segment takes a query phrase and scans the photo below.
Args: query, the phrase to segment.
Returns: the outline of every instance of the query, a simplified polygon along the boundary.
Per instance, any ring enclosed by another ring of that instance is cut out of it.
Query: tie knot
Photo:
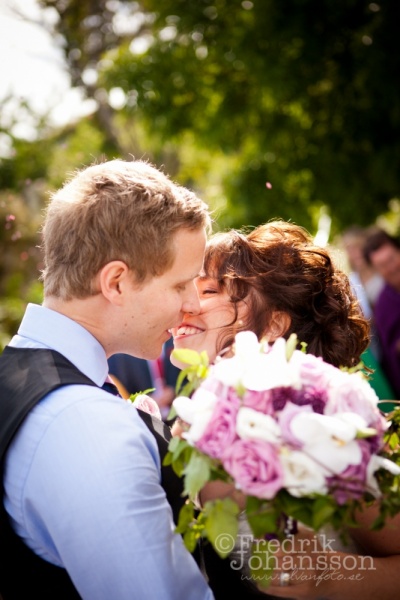
[[[120,396],[117,386],[114,384],[109,376],[107,376],[107,377],[103,385],[102,384],[102,389],[116,396]]]

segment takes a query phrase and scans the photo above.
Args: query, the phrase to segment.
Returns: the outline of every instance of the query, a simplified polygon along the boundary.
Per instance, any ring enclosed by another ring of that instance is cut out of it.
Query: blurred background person
[[[348,276],[354,292],[356,294],[365,317],[369,319],[373,319],[373,308],[379,295],[382,290],[385,283],[383,278],[369,262],[365,258],[363,252],[363,248],[368,235],[367,231],[363,228],[357,225],[353,225],[345,230],[342,234],[342,241],[347,257],[349,269]],[[370,347],[375,351],[373,342]]]
[[[385,282],[384,286],[376,301],[374,308],[374,321],[377,333],[379,337],[381,353],[381,365],[398,399],[400,399],[400,240],[380,228],[374,228],[369,231],[364,247],[364,256],[368,263],[372,265],[383,278]]]
[[[348,276],[352,289],[358,300],[361,310],[370,323],[370,343],[362,357],[364,364],[373,370],[370,382],[376,393],[381,400],[393,400],[396,396],[381,366],[381,353],[379,336],[377,332],[374,320],[374,306],[385,284],[384,277],[365,259],[363,251],[368,234],[366,229],[358,225],[352,225],[343,231],[341,238],[344,251],[345,251],[348,265]]]

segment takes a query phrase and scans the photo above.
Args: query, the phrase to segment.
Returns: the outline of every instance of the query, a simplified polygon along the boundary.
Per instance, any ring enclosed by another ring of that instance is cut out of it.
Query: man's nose
[[[190,293],[185,300],[182,306],[182,312],[190,314],[199,314],[201,309],[200,304],[198,292],[196,287],[193,282],[192,290],[191,288]]]

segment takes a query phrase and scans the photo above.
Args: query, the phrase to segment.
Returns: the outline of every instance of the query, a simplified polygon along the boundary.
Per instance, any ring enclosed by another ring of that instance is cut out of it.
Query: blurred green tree
[[[9,192],[0,192],[0,345],[0,350],[16,331],[27,302],[41,302],[42,296],[42,286],[39,279],[41,264],[41,257],[38,245],[39,241],[37,231],[39,224],[39,219],[34,208],[30,203],[32,199],[35,203],[35,197],[30,194],[27,189],[20,195]]]
[[[216,228],[257,224],[278,217],[295,221],[315,233],[320,215],[328,212],[332,218],[332,236],[351,223],[369,225],[383,215],[398,230],[398,206],[400,175],[400,87],[397,25],[400,14],[399,0],[386,0],[382,3],[359,0],[245,0],[235,3],[225,0],[137,0],[37,0],[41,7],[57,16],[44,24],[61,44],[72,85],[95,102],[93,114],[58,131],[50,128],[45,118],[36,118],[37,139],[21,140],[12,135],[12,123],[0,124],[0,131],[11,147],[0,159],[1,243],[0,291],[4,299],[14,301],[0,307],[0,333],[3,321],[6,333],[13,331],[17,303],[26,301],[30,293],[37,297],[39,265],[37,228],[48,193],[77,168],[103,158],[147,158],[202,195],[215,211]],[[14,231],[17,222],[7,219],[18,212],[18,231]]]
[[[278,215],[313,228],[318,207],[328,206],[337,229],[354,220],[366,225],[387,209],[389,200],[399,195],[400,169],[400,61],[397,45],[400,5],[397,0],[375,3],[362,0],[257,0],[234,3],[224,0],[202,0],[194,3],[181,0],[142,0],[141,7],[154,16],[151,31],[110,50],[102,67],[102,80],[108,89],[118,85],[125,91],[127,100],[126,112],[140,112],[150,128],[166,140],[180,142],[182,133],[190,130],[199,145],[236,157],[222,182],[227,204],[224,220],[228,224],[256,223]]]

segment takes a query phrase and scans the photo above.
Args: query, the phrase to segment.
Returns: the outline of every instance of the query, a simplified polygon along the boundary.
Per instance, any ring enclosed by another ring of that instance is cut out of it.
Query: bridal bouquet
[[[315,531],[328,524],[338,531],[354,524],[354,512],[362,503],[379,502],[381,509],[380,526],[386,516],[400,511],[400,467],[396,464],[398,440],[396,431],[378,409],[378,398],[361,370],[341,370],[302,350],[296,350],[297,340],[295,335],[287,341],[280,337],[273,345],[259,341],[252,332],[241,332],[236,337],[233,357],[221,359],[209,368],[206,354],[185,350],[174,351],[189,367],[181,374],[196,388],[191,398],[181,395],[173,403],[173,408],[183,422],[183,433],[171,441],[165,462],[183,477],[188,501],[181,511],[177,531],[183,534],[187,547],[192,551],[199,537],[207,537],[221,556],[226,556],[232,548],[221,548],[221,535],[236,537],[238,529],[239,508],[228,493],[199,507],[195,501],[200,491],[209,481],[223,481],[227,487],[240,492],[245,502],[245,513],[255,538],[283,537],[288,520],[301,522]]]

